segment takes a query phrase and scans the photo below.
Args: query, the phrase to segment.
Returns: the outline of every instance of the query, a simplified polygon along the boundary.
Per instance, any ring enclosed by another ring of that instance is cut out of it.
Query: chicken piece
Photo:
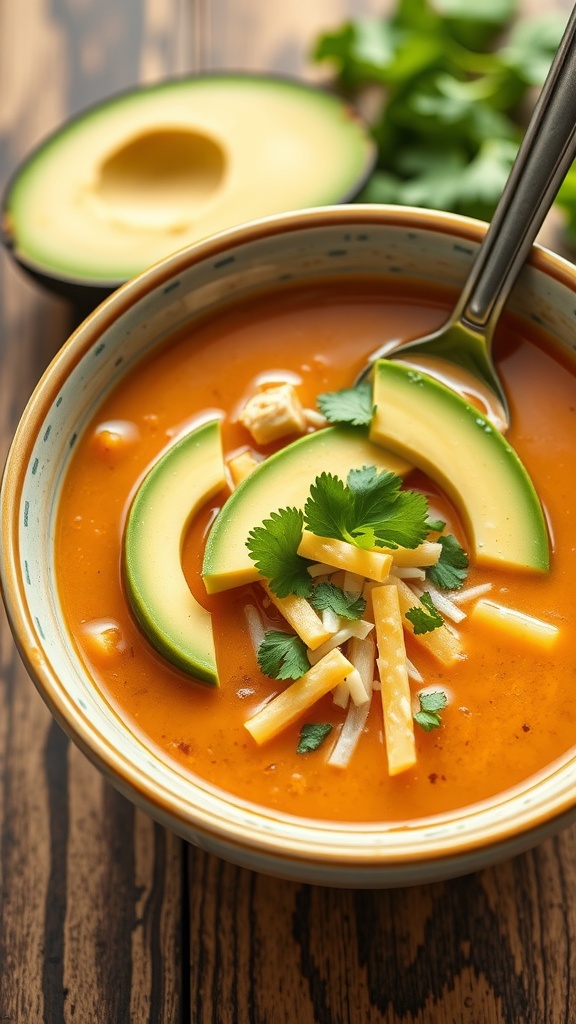
[[[251,434],[257,444],[265,444],[294,433],[304,433],[307,428],[302,406],[293,385],[286,383],[256,393],[246,404],[238,418]]]

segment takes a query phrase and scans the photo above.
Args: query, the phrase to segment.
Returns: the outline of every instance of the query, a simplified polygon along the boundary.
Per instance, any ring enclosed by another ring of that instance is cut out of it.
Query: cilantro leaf
[[[437,520],[427,520],[426,526],[430,532],[436,532],[441,533],[444,529],[447,523],[443,520],[439,519]]]
[[[317,585],[311,598],[311,603],[319,612],[330,608],[335,614],[347,619],[356,620],[361,618],[366,606],[366,600],[361,596],[349,593],[331,583],[322,582]]]
[[[476,155],[470,162],[461,178],[457,194],[457,203],[460,210],[469,209],[472,216],[485,217],[485,211],[491,209],[498,200],[511,171],[518,147],[516,139],[490,138],[481,143]]]
[[[373,413],[372,386],[368,380],[355,387],[343,389],[335,392],[326,392],[317,396],[317,406],[329,422],[336,423],[347,423],[357,426],[365,426],[371,423]]]
[[[419,696],[419,702],[422,710],[430,712],[436,712],[447,706],[447,695],[442,691],[436,691],[432,692],[422,692]]]
[[[439,714],[421,711],[414,714],[414,719],[424,730],[428,732],[441,725],[441,720]]]
[[[316,535],[343,540],[363,548],[382,546],[394,548],[400,546],[415,547],[424,540],[428,533],[427,520],[427,499],[418,492],[402,490],[402,479],[389,471],[378,472],[375,467],[363,467],[348,474],[346,486],[339,477],[323,472],[311,487],[310,494],[304,509],[304,520],[307,528]]]
[[[415,635],[431,632],[444,624],[444,620],[433,603],[429,594],[426,592],[421,595],[420,600],[421,604],[410,609],[405,613],[405,617],[412,623]]]
[[[441,545],[441,553],[438,562],[434,565],[426,568],[426,577],[439,588],[448,590],[459,589],[467,576],[468,558],[467,554],[453,535],[449,534],[438,538],[438,541]]]
[[[264,639],[258,647],[257,657],[258,663],[262,671],[271,678],[280,679],[298,679],[308,671],[310,667],[304,643],[298,636],[281,631],[270,630],[265,633]]]
[[[304,521],[307,528],[313,533],[320,536],[350,541],[352,538],[348,531],[347,526],[353,518],[353,501],[352,496],[341,479],[333,474],[324,472],[316,478],[315,483],[311,485],[309,497],[306,502],[304,509]]]
[[[335,31],[321,35],[315,45],[313,56],[318,61],[330,61],[336,65],[340,80],[346,88],[353,89],[369,81],[385,81],[387,68],[393,60],[398,40],[398,32],[391,24],[383,19],[359,19],[348,23]]]
[[[420,710],[414,715],[414,719],[425,731],[429,731],[441,725],[441,719],[439,711],[446,707],[448,703],[446,695],[443,691],[437,691],[430,693],[419,693],[419,702]]]
[[[297,753],[302,754],[312,752],[317,750],[332,730],[332,724],[326,723],[307,723],[301,727],[299,735],[299,740],[297,748]]]
[[[285,508],[271,514],[269,519],[250,531],[246,544],[250,555],[260,573],[268,582],[271,590],[279,597],[285,597],[293,594],[307,598],[311,595],[313,587],[311,578],[307,571],[310,561],[297,554],[297,550],[302,536],[303,517],[301,511],[295,508]]]
[[[374,531],[376,545],[394,548],[398,546],[415,547],[425,539],[429,531],[427,524],[428,503],[424,495],[415,491],[402,490],[402,479],[394,473],[385,471],[378,473],[375,467],[365,467],[358,470],[353,470],[348,474],[347,483],[354,496],[354,512],[359,524],[357,531],[364,531],[368,528]]]

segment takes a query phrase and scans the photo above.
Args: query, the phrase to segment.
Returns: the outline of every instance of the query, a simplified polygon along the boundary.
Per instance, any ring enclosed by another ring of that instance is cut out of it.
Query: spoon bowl
[[[462,393],[474,403],[480,406],[498,430],[505,432],[509,425],[509,411],[506,395],[492,361],[487,336],[484,332],[475,330],[463,321],[451,319],[437,331],[405,344],[399,339],[391,339],[372,354],[370,361],[357,378],[356,384],[360,384],[369,377],[376,359],[396,356],[404,361],[413,363],[421,369]]]

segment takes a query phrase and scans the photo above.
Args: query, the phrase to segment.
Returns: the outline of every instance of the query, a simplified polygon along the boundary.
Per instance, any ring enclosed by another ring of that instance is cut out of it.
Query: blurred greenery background
[[[377,167],[359,199],[364,201],[414,205],[446,210],[490,220],[511,168],[528,117],[562,35],[568,15],[553,11],[518,20],[518,0],[398,0],[387,17],[351,20],[318,37],[313,47],[313,60],[328,68],[339,91],[358,105],[368,119],[378,147]],[[558,197],[566,243],[576,249],[576,169],[570,170]]]

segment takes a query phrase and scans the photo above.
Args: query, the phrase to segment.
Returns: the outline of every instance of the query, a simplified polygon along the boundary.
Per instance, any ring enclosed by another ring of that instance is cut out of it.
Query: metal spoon
[[[491,350],[493,333],[504,304],[562,182],[576,154],[576,6],[572,13],[492,221],[481,245],[457,305],[447,323],[433,333],[404,344],[398,339],[387,342],[370,356],[370,363],[361,374],[359,380],[367,376],[375,359],[393,354],[418,363],[419,357],[432,358],[431,365],[436,366],[436,359],[457,367],[487,389],[485,400],[489,417],[503,430],[509,425],[509,410],[506,396],[493,364]]]

